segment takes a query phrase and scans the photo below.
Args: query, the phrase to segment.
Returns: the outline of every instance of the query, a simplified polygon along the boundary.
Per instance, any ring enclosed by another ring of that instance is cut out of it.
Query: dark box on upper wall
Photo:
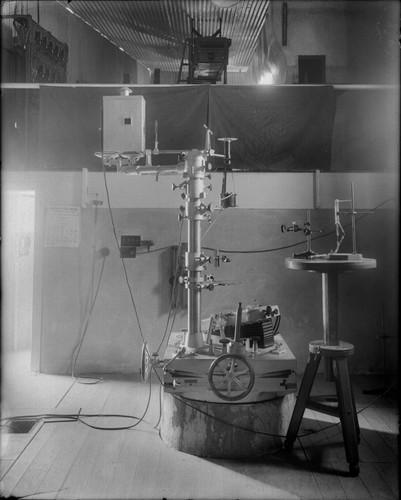
[[[2,170],[34,170],[38,168],[39,130],[40,98],[40,90],[36,88],[24,89],[13,89],[2,89],[1,110],[1,152]]]
[[[7,47],[8,52],[7,65],[2,67],[2,80],[7,82],[28,83],[66,83],[67,77],[68,45],[59,41],[48,31],[32,20],[31,15],[2,16],[2,45]]]

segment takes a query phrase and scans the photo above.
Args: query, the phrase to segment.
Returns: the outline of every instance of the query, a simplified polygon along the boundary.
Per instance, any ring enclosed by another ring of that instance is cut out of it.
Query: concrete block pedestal
[[[257,457],[268,453],[281,447],[287,431],[295,403],[295,394],[291,393],[261,402],[243,403],[217,403],[194,400],[164,392],[161,426],[161,438],[170,446],[180,451],[201,457],[235,459]]]

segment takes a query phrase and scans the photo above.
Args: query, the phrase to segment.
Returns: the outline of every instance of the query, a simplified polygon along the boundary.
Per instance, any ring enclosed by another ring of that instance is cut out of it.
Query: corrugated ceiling
[[[264,23],[269,0],[241,0],[237,2],[222,0],[192,0],[124,1],[74,0],[70,1],[64,0],[61,3],[97,31],[145,66],[152,70],[158,67],[161,71],[178,72],[181,61],[185,39],[191,35],[191,19],[195,29],[203,36],[212,36],[219,28],[221,19],[221,36],[232,39],[232,43],[229,52],[229,62],[228,71],[246,71],[250,63],[257,44],[260,31]],[[234,4],[232,8],[221,8],[216,5]]]

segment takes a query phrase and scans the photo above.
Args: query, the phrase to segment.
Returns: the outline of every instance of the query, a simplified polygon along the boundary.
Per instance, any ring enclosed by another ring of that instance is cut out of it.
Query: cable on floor
[[[149,425],[152,425],[144,420],[149,408],[152,393],[151,386],[151,377],[149,377],[149,389],[147,403],[144,411],[141,417],[137,417],[132,415],[116,414],[85,414],[81,413],[81,409],[77,414],[55,414],[47,413],[49,414],[26,415],[1,418],[0,422],[6,422],[10,420],[31,420],[42,421],[45,423],[56,423],[75,422],[79,422],[91,428],[99,430],[126,430],[131,429],[137,426],[143,421]],[[125,418],[137,420],[134,424],[128,426],[110,427],[105,427],[92,425],[85,421],[86,418]]]
[[[26,415],[0,418],[0,422],[5,422],[11,419],[16,420],[27,420],[31,419],[38,420],[43,420],[66,419],[62,421],[79,421],[91,427],[101,430],[123,430],[133,428],[143,421],[151,425],[143,419],[149,408],[151,396],[151,375],[149,381],[150,389],[147,404],[144,413],[140,418],[132,415],[116,414],[83,414],[79,412],[78,414],[48,414]],[[82,421],[82,418],[99,418],[126,418],[138,420],[137,423],[131,426],[118,427],[114,428],[92,426]],[[197,411],[228,426],[249,432],[274,437],[284,438],[287,436],[278,434],[268,433],[251,429],[237,425],[214,416],[192,405],[178,396],[172,395],[175,399]],[[313,434],[317,434],[332,427],[338,426],[342,423],[340,421],[316,430],[311,430],[302,434],[297,435],[297,438],[302,438]],[[375,398],[357,412],[357,414],[361,413],[390,391],[398,381],[397,378],[383,393]],[[153,427],[155,428],[159,425],[161,418],[161,412],[157,424]],[[161,401],[161,390],[160,392],[160,403]],[[161,382],[160,388],[163,386]]]

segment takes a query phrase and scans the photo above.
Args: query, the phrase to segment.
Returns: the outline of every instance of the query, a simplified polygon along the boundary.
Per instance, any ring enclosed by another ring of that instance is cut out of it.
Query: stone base
[[[263,402],[243,404],[215,403],[196,401],[164,392],[161,426],[161,437],[168,445],[180,451],[201,457],[235,459],[257,457],[268,453],[281,447],[290,421],[295,403],[295,393],[288,394]],[[260,431],[271,435],[260,434],[254,431]]]

